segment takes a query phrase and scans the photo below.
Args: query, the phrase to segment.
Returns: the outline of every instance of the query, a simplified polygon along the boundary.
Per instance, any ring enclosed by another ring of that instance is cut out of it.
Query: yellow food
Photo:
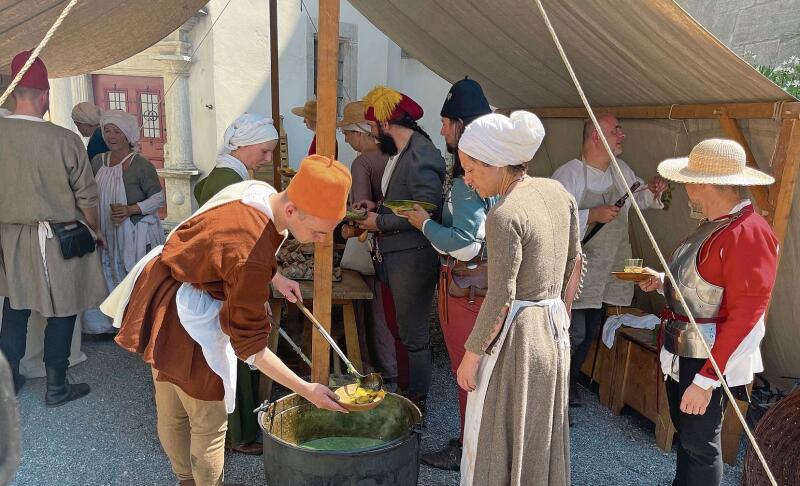
[[[374,402],[378,397],[380,392],[368,390],[361,387],[358,387],[353,394],[348,396],[347,398],[350,403],[359,404],[368,404]]]

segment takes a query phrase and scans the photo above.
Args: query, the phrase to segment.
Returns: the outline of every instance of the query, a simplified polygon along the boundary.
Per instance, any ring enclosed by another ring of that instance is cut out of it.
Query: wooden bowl
[[[643,281],[647,279],[652,276],[651,274],[642,272],[612,272],[612,275],[621,280],[625,281],[638,282]]]
[[[339,398],[339,404],[349,411],[357,412],[370,410],[378,406],[383,400],[385,396],[385,390],[380,390],[377,397],[373,402],[365,404],[360,404],[351,402],[351,395],[353,395],[358,386],[358,383],[353,383],[337,388],[335,392]]]

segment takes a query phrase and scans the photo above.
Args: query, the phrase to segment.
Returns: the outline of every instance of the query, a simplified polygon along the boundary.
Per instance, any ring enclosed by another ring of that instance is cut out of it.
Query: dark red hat
[[[398,120],[407,114],[412,120],[417,120],[421,119],[424,113],[423,109],[411,98],[393,89],[382,86],[376,86],[362,100],[365,107],[365,117],[366,121],[383,122]]]
[[[48,74],[47,69],[41,58],[37,57],[23,76],[17,86],[41,90],[49,90]],[[18,74],[31,55],[32,51],[22,51],[13,58],[11,65],[11,72],[12,80]]]

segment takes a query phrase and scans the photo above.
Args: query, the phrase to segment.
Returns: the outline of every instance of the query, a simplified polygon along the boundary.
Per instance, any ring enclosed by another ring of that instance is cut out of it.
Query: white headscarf
[[[71,113],[71,117],[75,123],[82,123],[95,126],[100,124],[102,113],[99,107],[92,103],[88,102],[81,102],[74,106]]]
[[[137,147],[140,136],[140,129],[137,118],[133,115],[121,110],[110,110],[102,114],[100,121],[100,126],[103,133],[103,139],[107,142],[104,131],[104,127],[109,124],[117,126],[125,135],[132,146]]]
[[[12,112],[9,110],[4,108],[0,108],[0,118],[5,117],[11,114]]]
[[[538,117],[530,112],[522,111],[515,111],[509,117],[499,114],[488,114],[476,119],[468,125],[459,141],[458,148],[471,157],[492,166],[499,167],[520,165],[531,160],[540,146],[545,135],[544,127]]]
[[[262,115],[246,113],[236,119],[225,131],[223,141],[223,153],[228,153],[241,147],[258,144],[279,138],[272,119]]]

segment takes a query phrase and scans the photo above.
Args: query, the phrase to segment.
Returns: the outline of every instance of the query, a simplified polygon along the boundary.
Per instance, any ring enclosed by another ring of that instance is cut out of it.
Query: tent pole
[[[769,219],[781,247],[785,238],[788,226],[800,157],[800,120],[784,120],[781,125],[771,163],[776,181],[770,194],[774,209],[771,213]]]
[[[339,32],[339,0],[319,0],[319,20],[317,80],[317,154],[335,158],[337,99],[337,75]],[[331,325],[332,274],[333,266],[333,234],[328,234],[324,242],[315,244],[314,290],[313,309],[315,315],[326,330],[330,331]],[[330,365],[330,352],[329,345],[319,333],[314,333],[312,344],[312,381],[328,385]]]
[[[748,142],[743,133],[736,119],[731,118],[726,114],[719,116],[719,122],[726,136],[742,145],[746,154],[746,165],[752,168],[760,169],[755,159]],[[769,218],[774,214],[774,207],[770,204],[768,187],[762,186],[754,186],[749,188],[752,195],[761,214]]]
[[[280,171],[281,161],[281,148],[280,137],[282,121],[280,115],[279,68],[278,37],[277,0],[269,0],[270,73],[272,114],[273,123],[279,135],[278,143],[273,151],[273,186],[278,192],[282,191],[282,179]]]

